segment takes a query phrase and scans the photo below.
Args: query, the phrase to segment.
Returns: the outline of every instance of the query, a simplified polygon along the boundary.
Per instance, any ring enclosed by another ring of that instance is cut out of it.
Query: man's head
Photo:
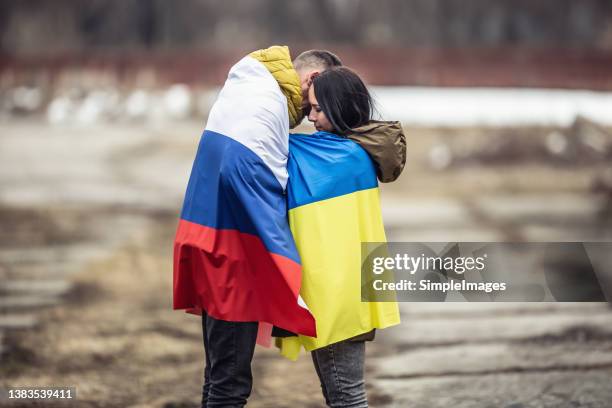
[[[295,58],[293,62],[294,67],[297,72],[300,79],[302,94],[302,108],[305,115],[309,115],[310,105],[308,99],[308,91],[314,78],[320,73],[330,68],[343,65],[341,61],[335,54],[325,50],[309,50],[302,53]]]

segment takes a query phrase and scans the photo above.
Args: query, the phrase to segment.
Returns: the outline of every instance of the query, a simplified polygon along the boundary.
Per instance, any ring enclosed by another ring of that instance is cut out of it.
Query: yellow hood
[[[286,97],[289,116],[289,120],[290,128],[293,128],[299,124],[303,118],[302,107],[302,97],[300,80],[298,75],[294,68],[290,57],[289,48],[286,46],[272,46],[272,47],[252,52],[250,56],[258,60],[264,65],[277,81],[281,90]]]

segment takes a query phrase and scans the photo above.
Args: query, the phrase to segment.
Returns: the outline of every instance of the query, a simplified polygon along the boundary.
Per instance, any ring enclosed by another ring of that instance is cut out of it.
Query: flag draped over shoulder
[[[300,97],[294,97],[300,88],[298,76],[293,69],[287,47],[274,47],[246,57],[233,66],[209,116],[206,128],[201,138],[186,193],[174,244],[174,277],[173,282],[174,308],[200,314],[204,310],[214,318],[231,321],[259,321],[298,333],[316,336],[314,319],[299,297],[301,278],[300,259],[288,226],[285,190],[287,179],[288,136],[291,111],[300,106]]]
[[[383,328],[400,323],[397,302],[361,302],[361,241],[386,242],[380,205],[376,171],[367,153],[354,141],[327,132],[318,132],[312,135],[290,134],[288,201],[290,226],[302,261],[303,275],[301,293],[316,321],[317,337],[301,336],[276,339],[283,355],[294,360],[302,346],[309,351],[368,332],[376,328]]]

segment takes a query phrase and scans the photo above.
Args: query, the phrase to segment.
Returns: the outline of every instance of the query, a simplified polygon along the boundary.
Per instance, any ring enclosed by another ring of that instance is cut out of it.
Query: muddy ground
[[[78,407],[198,407],[203,371],[203,350],[199,318],[171,309],[172,240],[184,189],[201,124],[187,123],[148,127],[127,124],[93,129],[50,128],[43,124],[15,122],[4,126],[0,141],[0,304],[0,386],[76,386]],[[368,345],[367,380],[371,407],[612,407],[612,314],[605,303],[513,304],[402,304],[402,325],[382,332],[376,342]],[[410,134],[410,153],[406,171],[398,183],[383,187],[383,202],[388,238],[400,240],[612,240],[606,191],[607,151],[590,151],[589,161],[572,160],[572,149],[558,156],[546,151],[546,140],[554,129],[508,130],[458,129],[414,129]],[[276,352],[258,347],[253,366],[255,381],[249,407],[323,407],[318,382],[308,355],[293,363],[278,356]],[[494,148],[484,149],[493,134]]]
[[[139,406],[196,406],[201,386],[203,351],[199,318],[171,309],[171,245],[176,220],[174,214],[163,214],[152,218],[149,233],[138,239],[127,242],[103,260],[90,263],[72,278],[73,287],[64,295],[62,304],[36,312],[39,322],[34,329],[11,331],[5,338],[6,353],[0,370],[3,385],[60,385],[77,387],[78,406],[95,407]],[[278,358],[274,352],[260,349],[254,371],[256,378],[252,406],[280,406],[279,393],[281,389],[288,391],[299,385],[299,392],[286,392],[286,406],[306,406],[317,401],[318,387],[308,359],[293,363]]]

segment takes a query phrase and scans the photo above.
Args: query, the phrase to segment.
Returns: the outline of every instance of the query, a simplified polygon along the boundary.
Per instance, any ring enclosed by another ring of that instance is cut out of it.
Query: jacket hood
[[[374,163],[379,181],[384,183],[395,181],[401,173],[405,165],[406,159],[406,142],[404,133],[400,122],[394,121],[370,121],[368,124],[354,129],[347,136],[347,138],[356,142],[367,152]]]
[[[287,104],[290,128],[297,126],[303,119],[302,104],[302,94],[300,80],[291,60],[288,46],[273,46],[266,49],[255,51],[249,55],[263,64],[277,81],[282,92],[285,96],[287,100]]]

